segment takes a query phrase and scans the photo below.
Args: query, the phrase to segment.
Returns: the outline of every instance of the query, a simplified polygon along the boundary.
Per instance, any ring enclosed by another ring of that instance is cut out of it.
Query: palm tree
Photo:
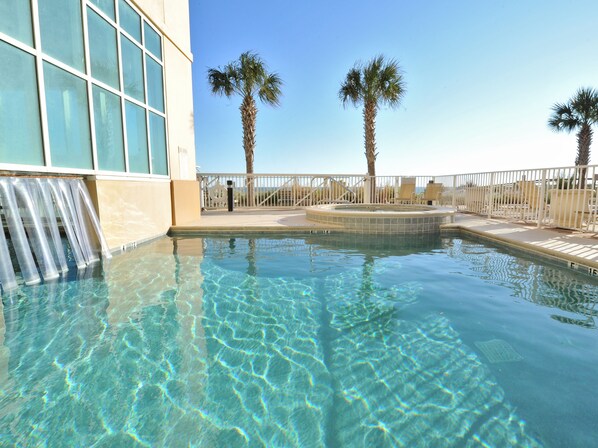
[[[213,94],[223,95],[229,98],[235,94],[241,95],[242,99],[240,107],[243,130],[243,146],[245,151],[247,179],[247,190],[248,206],[254,206],[253,180],[251,175],[254,171],[255,130],[257,113],[256,96],[262,103],[277,107],[280,103],[282,81],[277,73],[268,73],[265,62],[255,53],[249,52],[243,52],[237,60],[231,62],[222,68],[208,70],[208,78]]]
[[[394,108],[398,107],[405,93],[405,86],[399,65],[395,60],[385,61],[384,55],[379,55],[364,65],[358,62],[348,73],[339,91],[339,97],[345,107],[350,102],[356,107],[363,103],[364,128],[365,140],[365,152],[368,169],[368,175],[371,181],[370,185],[371,203],[375,198],[375,162],[377,155],[375,137],[375,122],[377,113],[381,104]]]
[[[577,156],[575,162],[575,166],[588,166],[590,157],[590,149],[593,134],[592,125],[598,123],[598,91],[591,88],[580,88],[576,93],[566,104],[556,103],[552,108],[553,113],[550,118],[548,124],[551,129],[557,132],[563,131],[570,132],[577,130]],[[580,175],[581,180],[585,179],[585,168],[582,168]]]

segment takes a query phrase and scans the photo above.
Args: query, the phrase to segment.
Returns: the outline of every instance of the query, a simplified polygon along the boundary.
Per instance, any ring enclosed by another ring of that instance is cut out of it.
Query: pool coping
[[[542,229],[523,223],[515,223],[502,220],[490,219],[474,215],[455,213],[455,222],[440,226],[440,233],[460,232],[464,235],[472,235],[512,248],[522,250],[529,254],[541,256],[558,264],[598,278],[598,238],[592,234],[582,234],[554,229]],[[219,213],[208,213],[209,218],[184,225],[172,226],[168,232],[169,236],[194,236],[212,234],[251,234],[255,235],[280,234],[312,234],[353,233],[338,225],[317,223],[305,220],[303,210],[271,211],[255,211],[249,212],[237,212],[233,214]]]
[[[528,242],[493,234],[477,229],[462,225],[458,223],[445,224],[441,228],[441,232],[445,234],[453,232],[458,232],[459,234],[475,236],[502,246],[517,250],[529,254],[539,256],[546,260],[559,265],[559,266],[571,269],[593,277],[598,277],[598,261],[591,260],[582,257],[557,250],[544,247]]]
[[[427,206],[416,206],[423,208],[420,210],[398,211],[398,210],[379,212],[351,210],[342,208],[347,206],[342,205],[338,206],[325,205],[323,206],[316,206],[305,209],[307,215],[308,213],[313,215],[337,217],[381,218],[407,218],[430,217],[453,215],[456,213],[454,209],[445,207]]]

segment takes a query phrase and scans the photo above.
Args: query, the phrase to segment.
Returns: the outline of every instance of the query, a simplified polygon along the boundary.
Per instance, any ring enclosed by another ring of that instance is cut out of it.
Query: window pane
[[[165,122],[164,118],[156,114],[150,112],[150,135],[152,164],[152,173],[157,174],[168,175],[167,155],[166,148],[166,141]]]
[[[82,24],[80,2],[71,0],[43,0],[38,3],[39,7],[42,49],[44,53],[57,59],[66,64],[83,72],[85,66],[83,44]]]
[[[159,34],[154,31],[155,30],[144,21],[144,30],[145,48],[149,51],[160,60],[162,60],[161,42],[161,38]]]
[[[30,0],[0,0],[0,31],[30,46],[33,46]]]
[[[95,4],[97,6],[107,15],[113,20],[115,20],[115,13],[114,0],[91,0],[91,3]]]
[[[34,57],[12,46],[0,41],[0,105],[0,163],[10,163],[36,165],[44,165],[37,83]]]
[[[88,8],[88,22],[89,42],[91,65],[91,73],[93,77],[117,89],[119,88],[118,64],[116,38],[116,30],[97,14]]]
[[[146,55],[147,85],[147,90],[148,104],[152,107],[164,113],[163,81],[162,67],[150,57]]]
[[[121,35],[122,66],[123,72],[124,90],[126,94],[140,101],[144,101],[143,69],[142,52],[139,48],[128,39]]]
[[[48,125],[52,165],[60,167],[81,168],[89,169],[93,167],[92,162],[87,91],[85,81],[44,61],[44,72]]]
[[[126,128],[129,164],[129,171],[137,173],[149,173],[148,147],[147,136],[147,130],[145,109],[127,101],[126,104]]]
[[[124,147],[123,140],[121,106],[119,97],[97,86],[93,86],[94,119],[95,125],[96,145],[98,161],[98,167],[101,170],[116,171],[125,171]]]
[[[119,10],[120,24],[123,29],[132,37],[140,43],[141,43],[141,20],[139,15],[134,11],[132,7],[127,4],[124,0],[119,0]]]

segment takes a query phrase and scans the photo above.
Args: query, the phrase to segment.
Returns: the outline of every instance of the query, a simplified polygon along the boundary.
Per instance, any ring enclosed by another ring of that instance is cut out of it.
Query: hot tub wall
[[[307,210],[307,217],[309,220],[326,224],[341,226],[345,231],[359,233],[382,234],[416,234],[435,233],[439,231],[441,225],[453,222],[453,214],[420,214],[419,216],[415,214],[406,214],[403,216],[378,216],[381,214],[371,213],[356,213],[358,214],[340,212],[315,210]]]

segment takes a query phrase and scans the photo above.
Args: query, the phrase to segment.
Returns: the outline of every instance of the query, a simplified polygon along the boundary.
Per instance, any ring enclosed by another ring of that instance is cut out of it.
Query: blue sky
[[[510,0],[424,1],[390,0],[354,1],[226,0],[222,1],[190,0],[197,160],[203,172],[245,172],[239,97],[229,99],[212,95],[207,81],[207,68],[223,66],[248,50],[256,51],[284,81],[281,107],[258,106],[255,173],[365,173],[362,111],[351,107],[343,108],[337,96],[341,81],[356,61],[366,61],[379,54],[396,59],[403,69],[407,92],[399,109],[381,109],[377,118],[378,175],[433,175],[539,167],[572,166],[576,153],[576,136],[551,132],[546,125],[553,103],[567,101],[582,86],[598,87],[598,34],[596,30],[597,0]],[[598,142],[594,143],[593,163],[598,161]]]

